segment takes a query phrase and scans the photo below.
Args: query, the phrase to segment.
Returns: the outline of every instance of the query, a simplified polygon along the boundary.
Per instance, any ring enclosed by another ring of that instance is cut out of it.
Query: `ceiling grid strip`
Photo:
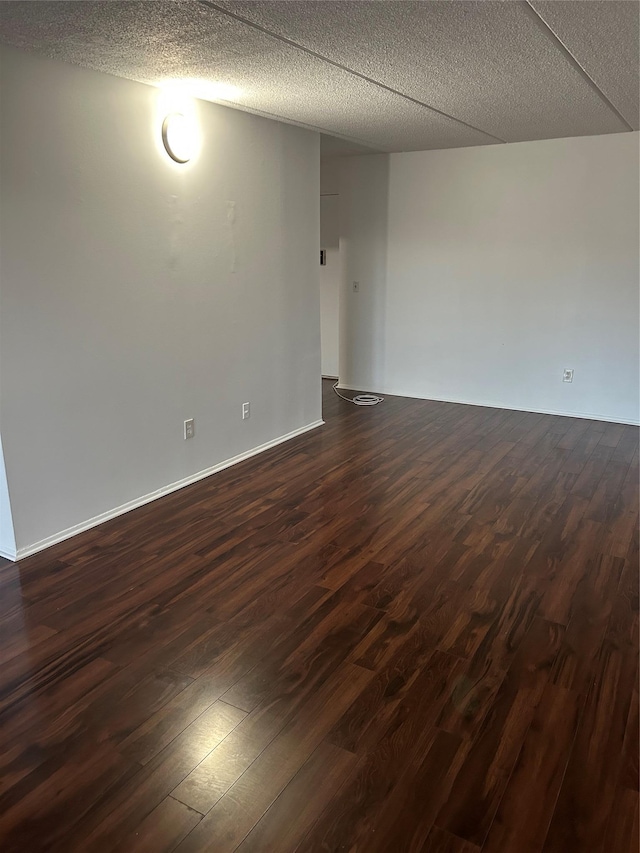
[[[393,88],[337,62],[290,39],[268,29],[209,0],[197,0],[202,5],[212,9],[277,40],[290,46],[381,89],[421,107],[429,110],[472,130],[483,134],[499,143],[506,143],[506,140],[477,127]]]
[[[559,36],[547,22],[539,11],[527,0],[523,0],[523,4],[539,25],[541,30],[547,33],[561,52],[570,63],[582,76],[590,87],[626,126],[629,131],[634,131],[633,127],[600,88],[590,75],[563,42]]]

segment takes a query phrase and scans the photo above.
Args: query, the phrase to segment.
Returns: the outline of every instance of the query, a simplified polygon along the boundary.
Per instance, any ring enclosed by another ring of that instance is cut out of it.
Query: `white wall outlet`
[[[563,371],[563,382],[567,382],[569,383],[573,381],[574,370],[572,369],[566,369],[566,367]]]
[[[356,293],[360,291],[360,282],[358,281],[353,281],[352,288],[353,292]]]
[[[184,440],[190,439],[194,437],[195,433],[194,419],[189,419],[184,421]]]
[[[242,418],[243,420],[251,418],[250,417],[250,402],[246,402],[242,404]]]

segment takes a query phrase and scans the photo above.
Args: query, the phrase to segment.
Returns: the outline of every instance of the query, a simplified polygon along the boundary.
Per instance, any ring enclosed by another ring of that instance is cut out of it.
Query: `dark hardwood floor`
[[[377,408],[357,408],[339,400],[324,383],[326,426],[14,565],[0,565],[1,704],[0,849],[22,853],[88,851],[267,851],[364,851],[368,853],[625,853],[638,850],[638,430],[631,426],[390,397]]]

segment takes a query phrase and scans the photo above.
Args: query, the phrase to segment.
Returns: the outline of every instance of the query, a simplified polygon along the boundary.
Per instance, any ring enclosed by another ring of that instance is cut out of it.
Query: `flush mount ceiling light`
[[[171,158],[179,163],[186,163],[192,158],[195,147],[195,129],[193,123],[184,114],[175,112],[165,116],[162,127],[162,138],[165,149]]]

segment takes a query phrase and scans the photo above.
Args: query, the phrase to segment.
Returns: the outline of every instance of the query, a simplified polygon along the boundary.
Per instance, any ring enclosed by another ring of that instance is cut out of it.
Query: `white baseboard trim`
[[[518,411],[539,414],[545,414],[629,425],[640,426],[640,420],[626,420],[600,414],[564,411],[536,408],[526,408],[492,402],[482,402],[440,397],[431,397],[382,388],[368,389],[361,386],[340,382],[338,388],[342,390],[360,391],[364,393],[375,393],[383,395],[395,396],[439,402],[453,403],[457,404],[493,408],[512,411]]]
[[[17,554],[15,549],[10,550],[0,547],[0,557],[15,562],[17,558]]]
[[[160,498],[250,458],[323,425],[324,420],[318,420],[217,464],[117,507],[23,548],[19,548],[14,556],[0,552],[7,559],[14,561],[19,560],[39,552],[51,546]]]

